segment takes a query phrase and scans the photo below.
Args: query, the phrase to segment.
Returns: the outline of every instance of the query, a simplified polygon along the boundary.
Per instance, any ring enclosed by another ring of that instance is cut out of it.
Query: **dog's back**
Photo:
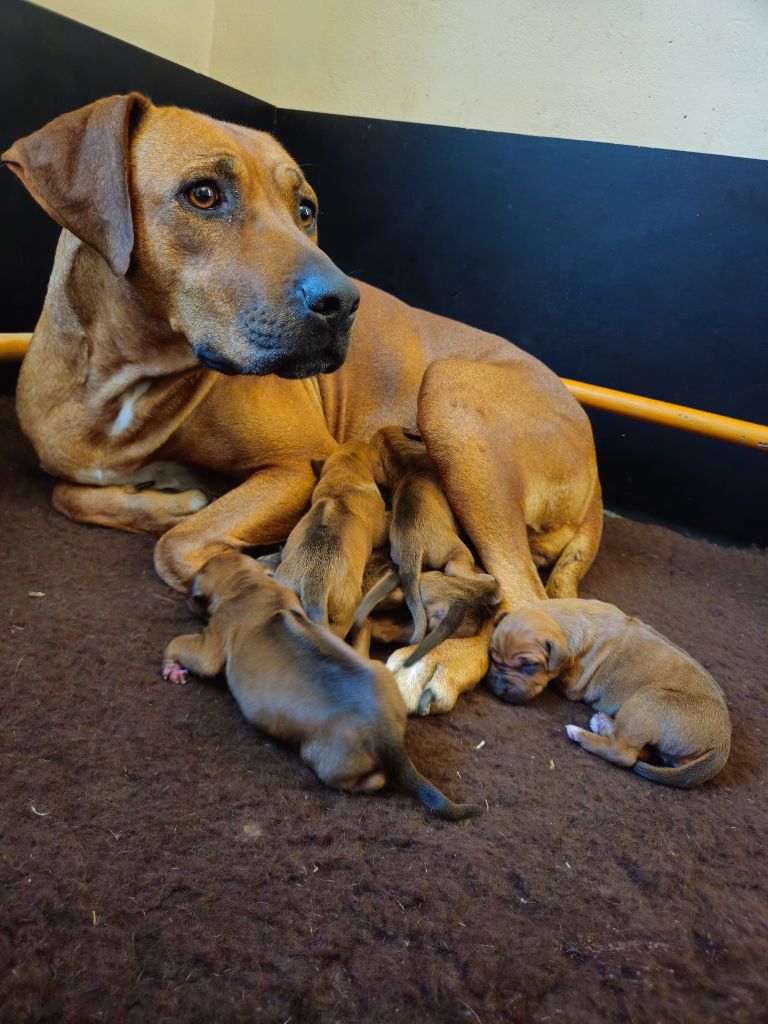
[[[313,495],[313,505],[290,534],[283,550],[281,562],[275,573],[276,579],[294,590],[312,621],[332,628],[342,637],[348,633],[361,597],[364,570],[373,548],[383,542],[386,530],[386,508],[374,478],[374,468],[368,445],[350,441],[326,460]]]

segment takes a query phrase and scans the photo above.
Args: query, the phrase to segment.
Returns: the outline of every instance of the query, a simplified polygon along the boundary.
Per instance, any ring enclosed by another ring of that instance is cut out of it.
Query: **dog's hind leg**
[[[595,715],[592,720],[594,727],[607,730],[600,733],[592,732],[571,724],[566,726],[566,733],[571,740],[580,744],[585,750],[613,763],[625,767],[630,767],[634,765],[645,744],[617,734],[613,731],[607,732],[608,727],[613,730],[613,722],[605,716]]]
[[[160,536],[203,508],[209,502],[202,490],[193,489],[176,492],[159,491],[153,488],[138,488],[134,485],[112,485],[103,487],[60,482],[53,489],[53,504],[58,511],[74,521],[110,527],[130,532]]]
[[[596,483],[596,491],[590,503],[588,511],[574,536],[562,550],[551,572],[546,586],[547,596],[551,598],[577,598],[579,582],[587,573],[597,553],[602,533],[603,519],[600,486]]]

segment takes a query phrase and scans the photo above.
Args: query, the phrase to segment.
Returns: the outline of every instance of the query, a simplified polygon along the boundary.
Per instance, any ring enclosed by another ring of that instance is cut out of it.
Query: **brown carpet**
[[[488,814],[458,826],[434,820],[404,795],[348,798],[324,789],[294,754],[248,728],[223,686],[199,683],[181,687],[161,682],[158,671],[164,643],[191,623],[185,605],[153,575],[150,539],[71,524],[51,510],[48,482],[18,435],[9,398],[0,405],[0,536],[2,544],[2,876],[0,880],[0,1015],[3,1021],[121,1021],[408,1022],[764,1021],[768,1010],[768,917],[765,648],[768,619],[767,553],[723,548],[629,520],[607,519],[603,549],[583,591],[644,617],[694,654],[724,686],[735,722],[732,760],[719,778],[696,792],[664,790],[590,756],[565,740],[563,725],[588,720],[588,709],[547,694],[525,709],[501,705],[480,686],[449,717],[412,721],[407,739],[415,762],[455,798],[488,801]]]

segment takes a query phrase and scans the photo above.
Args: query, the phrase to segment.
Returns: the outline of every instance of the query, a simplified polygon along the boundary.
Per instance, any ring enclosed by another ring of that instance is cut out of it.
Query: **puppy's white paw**
[[[592,732],[599,735],[612,735],[614,731],[614,720],[604,713],[600,712],[592,716],[589,725]]]
[[[587,735],[586,730],[574,724],[569,724],[564,728],[569,739],[580,744],[582,741],[583,737]]]

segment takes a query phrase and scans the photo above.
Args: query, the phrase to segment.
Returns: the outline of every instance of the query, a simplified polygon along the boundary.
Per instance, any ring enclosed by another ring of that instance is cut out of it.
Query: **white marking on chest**
[[[111,429],[111,434],[115,436],[123,433],[130,428],[134,418],[135,410],[135,401],[147,391],[150,385],[150,380],[144,380],[137,383],[123,394],[120,409]]]

